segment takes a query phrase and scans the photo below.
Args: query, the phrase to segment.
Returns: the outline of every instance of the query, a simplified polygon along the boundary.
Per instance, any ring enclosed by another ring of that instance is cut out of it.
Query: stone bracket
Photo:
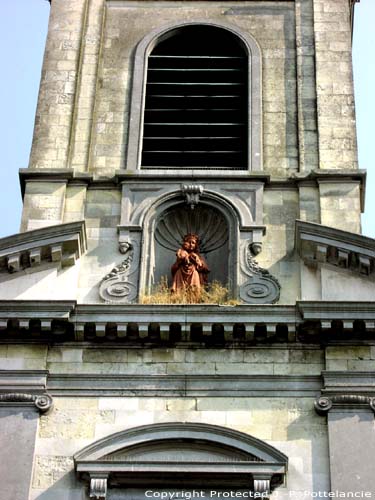
[[[185,184],[181,185],[181,190],[185,198],[186,203],[189,205],[190,209],[194,209],[196,205],[198,205],[200,198],[200,197],[204,190],[202,185],[197,185],[193,184],[187,185],[188,184]]]
[[[41,413],[46,413],[53,408],[53,400],[51,396],[47,393],[39,395],[30,394],[24,393],[10,392],[0,394],[0,404],[6,403],[10,404],[15,403],[33,403],[36,409]]]
[[[96,500],[106,500],[107,492],[107,477],[91,477],[90,480],[90,489],[89,493],[90,499],[92,498]]]
[[[366,408],[372,410],[375,414],[375,397],[372,397],[354,394],[340,394],[342,395],[323,396],[319,397],[314,403],[314,407],[316,412],[320,415],[324,416],[332,409],[343,409]]]
[[[134,245],[128,241],[121,241],[119,244],[119,251],[126,257],[119,265],[114,267],[103,279],[99,288],[99,295],[105,302],[120,303],[130,303],[137,297],[137,290],[135,285],[129,278],[129,276],[134,259]]]
[[[264,498],[268,497],[270,495],[271,491],[271,478],[269,477],[264,478],[263,476],[259,477],[256,475],[254,475],[254,492],[255,494],[259,494],[259,497]]]
[[[245,303],[252,304],[274,304],[279,300],[281,288],[280,284],[276,278],[267,270],[260,266],[253,256],[254,250],[253,243],[251,243],[244,248],[244,254],[242,267],[245,273],[250,277],[240,288],[240,297]]]

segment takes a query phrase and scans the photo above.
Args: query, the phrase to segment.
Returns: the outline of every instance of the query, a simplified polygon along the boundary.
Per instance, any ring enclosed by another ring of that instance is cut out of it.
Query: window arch
[[[196,21],[173,25],[151,33],[142,40],[136,51],[128,139],[127,169],[182,169],[261,170],[261,128],[260,49],[253,38],[226,24]]]
[[[247,169],[247,130],[248,126],[247,101],[247,54],[241,42],[231,33],[221,28],[210,26],[190,25],[170,32],[168,37],[157,44],[149,56],[144,111],[143,140],[141,168],[220,168]]]

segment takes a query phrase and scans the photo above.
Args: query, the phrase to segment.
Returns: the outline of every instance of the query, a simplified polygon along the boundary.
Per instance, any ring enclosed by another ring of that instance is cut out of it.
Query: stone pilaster
[[[314,0],[314,22],[316,73],[317,103],[320,165],[320,169],[357,169],[357,153],[353,82],[352,71],[350,6],[348,0]]]
[[[47,40],[35,124],[34,135],[29,168],[66,168],[68,162],[72,122],[76,96],[76,87],[79,68],[82,32],[86,13],[87,0],[54,0],[51,4],[51,10]]]

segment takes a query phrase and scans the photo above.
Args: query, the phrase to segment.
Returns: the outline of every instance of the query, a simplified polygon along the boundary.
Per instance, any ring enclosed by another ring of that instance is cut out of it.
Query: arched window
[[[190,169],[199,170],[216,169],[220,176],[220,171],[233,170],[259,171],[262,167],[261,150],[262,123],[261,104],[261,54],[258,44],[251,35],[227,23],[206,20],[184,22],[160,28],[150,33],[139,43],[135,54],[128,137],[126,170],[173,170]]]
[[[240,39],[227,30],[213,26],[192,25],[169,31],[166,37],[157,44],[148,58],[146,93],[144,112],[143,138],[141,168],[204,168],[247,169],[248,89],[248,59],[246,51]]]

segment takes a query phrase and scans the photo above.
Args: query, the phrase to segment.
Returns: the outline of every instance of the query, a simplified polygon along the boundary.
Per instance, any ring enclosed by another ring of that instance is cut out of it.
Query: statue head
[[[198,235],[193,233],[188,233],[190,234],[186,234],[183,238],[182,247],[186,250],[191,252],[192,251],[198,251],[199,241],[199,237]]]

